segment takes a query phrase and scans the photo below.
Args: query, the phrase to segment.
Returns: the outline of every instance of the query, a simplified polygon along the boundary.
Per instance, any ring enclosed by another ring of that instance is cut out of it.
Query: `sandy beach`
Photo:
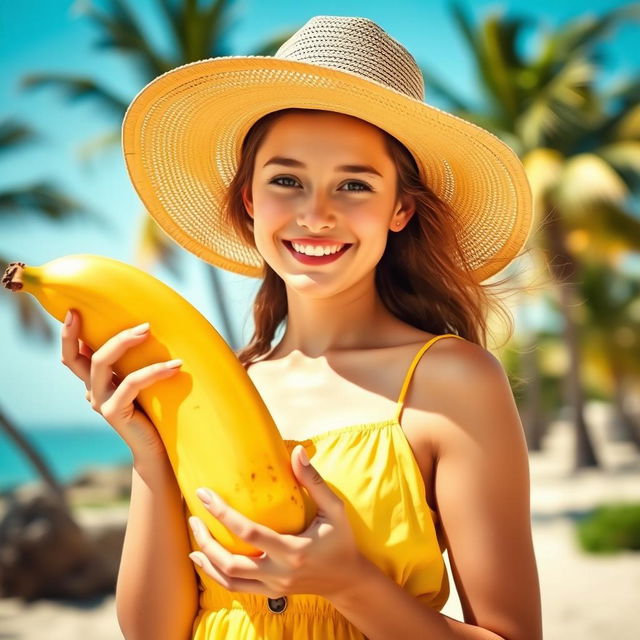
[[[545,440],[543,451],[530,453],[533,537],[540,579],[545,640],[631,640],[637,638],[638,598],[640,591],[640,553],[629,552],[602,556],[584,554],[578,547],[574,534],[575,520],[601,502],[618,501],[640,501],[640,458],[629,443],[606,441],[606,406],[594,403],[588,406],[587,417],[604,469],[572,472],[573,440],[570,426],[564,421],[555,421]],[[27,605],[15,599],[0,600],[0,639],[8,640],[66,640],[89,637],[93,640],[122,640],[116,618],[114,596],[94,601],[84,602],[41,600]],[[77,515],[88,527],[101,521],[126,521],[127,507],[84,510]],[[445,553],[452,588],[450,598],[441,613],[462,621],[461,608]]]

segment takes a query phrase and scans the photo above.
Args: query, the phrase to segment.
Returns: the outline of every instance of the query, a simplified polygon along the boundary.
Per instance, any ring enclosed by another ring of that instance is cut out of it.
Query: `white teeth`
[[[291,242],[291,244],[296,252],[303,253],[307,255],[314,256],[318,256],[327,255],[335,253],[345,245],[323,246],[303,245]]]

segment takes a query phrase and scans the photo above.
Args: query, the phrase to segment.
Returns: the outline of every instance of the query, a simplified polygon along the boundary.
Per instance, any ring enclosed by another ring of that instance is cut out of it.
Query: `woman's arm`
[[[191,637],[192,625],[198,610],[198,592],[196,575],[188,555],[191,551],[180,491],[167,456],[157,456],[152,460],[133,462],[131,501],[116,589],[116,607],[119,624],[126,640],[187,640]]]
[[[448,437],[444,438],[435,476],[435,494],[444,529],[452,572],[460,599],[465,621],[492,631],[508,640],[540,640],[542,636],[542,620],[539,581],[531,531],[530,476],[527,446],[523,429],[507,376],[500,362],[491,353],[475,344],[456,341],[460,357],[451,359],[449,370],[440,377],[450,388],[443,408]]]
[[[453,575],[464,613],[464,624],[423,605],[370,563],[349,592],[341,593],[333,602],[334,606],[371,640],[394,640],[398,638],[425,638],[440,640],[542,640],[541,608],[538,577],[531,535],[529,470],[526,443],[507,377],[499,361],[489,352],[474,344],[451,340],[433,346],[431,357],[421,360],[415,372],[414,393],[422,398],[414,404],[430,412],[430,425],[444,435],[440,440],[435,485],[435,495],[444,530]]]

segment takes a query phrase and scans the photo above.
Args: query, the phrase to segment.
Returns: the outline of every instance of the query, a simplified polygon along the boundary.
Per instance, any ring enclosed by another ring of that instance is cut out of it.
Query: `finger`
[[[297,445],[292,451],[292,457],[294,460],[292,467],[298,480],[303,484],[316,504],[320,512],[338,516],[344,511],[344,502],[332,489],[311,463],[305,464],[309,460],[303,445]]]
[[[136,328],[130,328],[115,334],[96,350],[91,359],[90,380],[91,389],[95,403],[101,407],[111,395],[111,385],[113,378],[113,364],[129,349],[135,345],[140,343],[148,337],[149,331],[142,333],[136,333]]]
[[[90,360],[95,352],[85,343],[80,339],[78,340],[79,346],[79,352]],[[121,379],[114,371],[111,379],[115,387],[120,383]],[[90,398],[90,391],[88,390],[87,400],[91,399]]]
[[[229,591],[255,593],[264,595],[270,598],[278,598],[284,594],[276,593],[261,581],[241,578],[231,578],[215,567],[205,554],[201,552],[193,552],[189,556],[194,563],[199,566],[204,573],[215,580]]]
[[[107,420],[114,424],[129,421],[136,410],[135,400],[141,389],[146,388],[160,379],[166,378],[178,373],[180,365],[169,366],[174,361],[167,361],[146,366],[127,375],[108,398],[100,406],[100,411]]]
[[[191,516],[189,522],[196,541],[201,550],[214,565],[221,572],[228,578],[241,578],[249,580],[260,580],[264,578],[263,569],[266,557],[255,558],[231,553],[212,536],[204,523],[195,516]]]
[[[227,504],[218,496],[208,488],[200,488],[195,492],[207,509],[213,515],[227,528],[243,540],[275,557],[282,557],[291,551],[291,541],[285,540],[285,537],[268,527],[251,520]]]
[[[90,368],[91,364],[90,359],[80,351],[80,346],[78,338],[81,319],[77,311],[69,309],[72,314],[72,320],[70,325],[63,323],[61,333],[62,342],[61,355],[61,362],[66,366],[78,377],[84,382],[86,388],[90,389]]]
[[[80,339],[78,339],[79,347],[79,352],[83,355],[89,358],[93,356],[94,351],[84,342]]]

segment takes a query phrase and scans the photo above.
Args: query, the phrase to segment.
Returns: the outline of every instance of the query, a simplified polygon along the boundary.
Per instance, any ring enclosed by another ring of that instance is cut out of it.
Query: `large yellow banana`
[[[156,362],[179,358],[184,362],[179,372],[140,391],[137,399],[159,432],[189,511],[203,520],[220,543],[235,554],[258,555],[262,552],[233,534],[206,510],[195,494],[197,487],[211,487],[229,504],[248,517],[281,533],[298,534],[315,515],[315,508],[293,474],[288,450],[260,395],[235,354],[205,317],[186,300],[166,284],[134,266],[107,257],[89,254],[61,256],[38,267],[15,262],[6,268],[2,281],[8,289],[32,294],[52,316],[62,322],[69,307],[78,310],[82,318],[81,338],[94,351],[116,333],[146,321],[150,322],[150,334],[145,342],[130,349],[114,364],[113,369],[120,378],[135,370]]]

